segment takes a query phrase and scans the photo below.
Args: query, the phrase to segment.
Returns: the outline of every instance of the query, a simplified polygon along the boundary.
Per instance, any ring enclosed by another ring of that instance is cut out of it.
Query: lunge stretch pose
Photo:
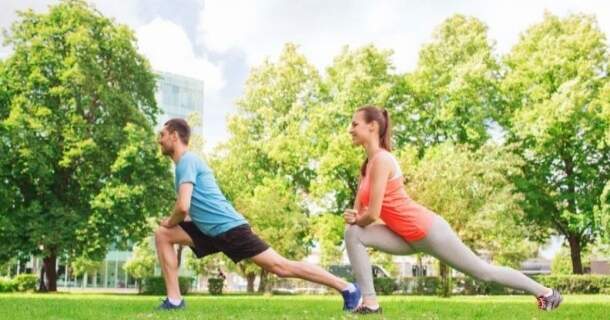
[[[361,175],[354,208],[345,211],[344,218],[347,225],[345,238],[348,254],[356,280],[362,291],[363,303],[353,312],[360,313],[377,313],[381,311],[376,299],[373,283],[371,267],[366,247],[372,247],[384,252],[396,255],[406,255],[422,252],[435,257],[459,271],[484,281],[492,281],[508,287],[529,292],[537,298],[539,309],[550,310],[558,307],[563,299],[557,290],[547,288],[512,268],[492,265],[479,258],[466,246],[443,218],[410,199],[405,192],[402,174],[396,159],[391,153],[391,129],[390,118],[387,111],[373,106],[364,106],[357,110],[353,117],[349,132],[355,145],[360,145],[365,149],[367,157],[361,168]],[[380,218],[384,224],[373,223]]]
[[[179,119],[170,119],[164,126],[159,135],[158,142],[161,147],[162,153],[170,157],[176,165],[175,172],[175,183],[177,194],[177,200],[173,211],[169,217],[163,221],[155,233],[156,247],[167,290],[167,297],[158,309],[180,309],[186,307],[179,290],[177,256],[173,244],[189,245],[198,258],[218,252],[223,252],[236,263],[244,259],[249,259],[264,269],[281,277],[296,277],[328,286],[338,290],[343,296],[345,310],[353,310],[358,306],[361,300],[360,290],[354,284],[348,283],[317,266],[289,260],[279,255],[254,233],[243,216],[236,211],[221,192],[209,167],[193,153],[188,151],[190,129],[186,121]],[[184,221],[188,215],[190,220]]]

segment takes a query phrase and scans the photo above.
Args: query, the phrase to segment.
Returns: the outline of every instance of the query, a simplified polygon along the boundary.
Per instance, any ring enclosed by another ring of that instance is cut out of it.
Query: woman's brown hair
[[[389,115],[387,110],[381,108],[373,105],[366,105],[359,108],[356,112],[363,112],[364,119],[367,124],[373,121],[377,122],[379,126],[379,131],[380,147],[388,151],[392,151],[391,134],[391,123]],[[361,167],[361,175],[363,178],[366,174],[366,169],[369,159],[367,158],[363,163]]]

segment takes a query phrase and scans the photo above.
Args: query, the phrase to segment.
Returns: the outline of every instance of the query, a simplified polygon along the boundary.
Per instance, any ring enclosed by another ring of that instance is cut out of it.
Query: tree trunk
[[[581,258],[581,250],[582,250],[579,239],[575,236],[570,236],[569,235],[568,240],[570,247],[571,256],[573,271],[574,274],[583,274],[583,270]]]
[[[44,270],[45,270],[44,266],[40,268],[39,289],[38,287],[38,291],[41,292],[47,292],[47,287],[45,283],[45,274]]]
[[[439,261],[439,271],[441,279],[441,286],[440,290],[439,295],[443,297],[450,297],[452,289],[451,286],[450,268],[446,264],[441,261]]]
[[[56,261],[56,254],[52,253],[43,259],[44,267],[44,273],[46,274],[47,282],[47,288],[49,292],[57,292],[57,284]]]
[[[577,212],[576,201],[575,202],[576,190],[576,186],[572,177],[574,173],[574,167],[573,159],[568,156],[561,156],[564,162],[566,177],[565,179],[568,185],[568,189],[567,193],[573,197],[568,197],[568,208],[570,212],[575,213]],[[583,274],[583,270],[581,258],[581,246],[580,237],[571,233],[567,238],[570,245],[571,256],[573,271],[574,274]]]
[[[260,276],[260,280],[259,285],[258,292],[261,293],[267,292],[268,278],[268,273],[266,270],[262,269],[261,268]]]
[[[254,293],[254,282],[256,278],[256,273],[252,272],[246,275],[247,285],[247,292],[250,293]]]

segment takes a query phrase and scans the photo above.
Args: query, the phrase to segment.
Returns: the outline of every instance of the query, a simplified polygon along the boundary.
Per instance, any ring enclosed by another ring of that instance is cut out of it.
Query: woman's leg
[[[345,233],[345,239],[347,251],[354,275],[357,283],[361,289],[363,297],[363,303],[368,306],[373,306],[377,305],[372,276],[372,268],[366,248],[371,247],[390,254],[397,255],[408,255],[416,252],[406,241],[390,230],[385,225],[379,224],[374,224],[363,228],[356,225],[347,225]]]
[[[475,254],[463,243],[445,220],[441,216],[436,216],[432,225],[428,231],[428,235],[423,239],[409,243],[409,244],[419,251],[429,254],[449,265],[457,270],[476,278],[485,281],[491,281],[515,289],[523,290],[532,294],[538,297],[551,292],[551,289],[545,287],[519,272],[511,268],[492,265],[481,259]]]

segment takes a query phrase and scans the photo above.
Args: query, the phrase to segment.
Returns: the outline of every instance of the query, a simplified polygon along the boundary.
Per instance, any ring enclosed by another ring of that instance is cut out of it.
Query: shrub
[[[389,295],[391,294],[398,289],[398,285],[396,284],[395,280],[389,277],[381,277],[377,278],[374,278],[374,283],[375,291],[384,295]]]
[[[479,281],[470,277],[451,277],[451,292],[456,294],[475,295],[497,295],[518,293],[517,291],[507,288],[495,283]],[[401,293],[405,294],[428,295],[435,295],[443,293],[442,279],[439,277],[410,277],[401,279],[399,286]]]
[[[15,283],[10,278],[4,277],[0,277],[0,292],[11,292],[15,291]]]
[[[545,286],[554,288],[563,293],[573,293],[592,294],[606,292],[606,289],[610,289],[610,276],[598,275],[547,275],[543,276],[538,276],[534,278]]]
[[[152,277],[148,277],[144,279],[143,292],[144,294],[157,295],[166,295],[166,289],[163,277],[157,276]],[[191,277],[179,277],[179,286],[181,294],[185,295],[189,292],[193,278]]]
[[[411,277],[403,278],[399,281],[398,288],[402,294],[432,295],[437,294],[437,290],[441,287],[440,277],[435,277],[430,276],[426,277]]]
[[[224,285],[224,279],[222,278],[217,278],[213,277],[208,279],[208,290],[210,294],[215,295],[221,295]]]
[[[475,279],[471,277],[459,277],[454,279],[456,288],[462,293],[466,295],[503,295],[515,293],[515,291],[511,289],[505,287],[499,284],[491,282],[486,282]]]
[[[21,292],[28,291],[35,291],[38,283],[38,276],[34,274],[20,274],[13,278],[14,285],[16,290]]]
[[[437,290],[441,287],[441,281],[440,277],[426,276],[428,277],[416,277],[416,284],[414,293],[416,294],[429,295],[433,295],[437,294]]]

